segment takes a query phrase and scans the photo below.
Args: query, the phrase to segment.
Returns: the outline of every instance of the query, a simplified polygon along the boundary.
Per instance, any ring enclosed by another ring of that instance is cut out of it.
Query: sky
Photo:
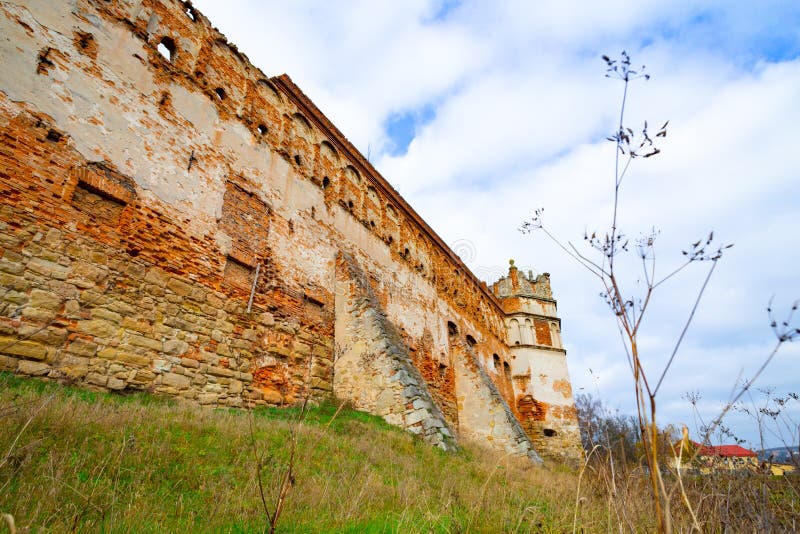
[[[685,424],[696,439],[700,422],[714,419],[737,383],[752,376],[777,344],[767,313],[769,300],[781,321],[800,291],[800,1],[640,1],[516,0],[500,1],[417,0],[391,1],[362,0],[320,1],[195,0],[194,4],[267,75],[288,74],[482,280],[492,283],[506,272],[510,257],[524,270],[550,273],[575,393],[591,393],[622,413],[635,413],[631,374],[613,314],[600,296],[600,282],[539,231],[526,236],[517,230],[536,208],[544,208],[544,225],[562,242],[590,255],[583,233],[607,231],[612,220],[615,146],[605,139],[616,130],[624,84],[605,77],[604,53],[616,59],[624,49],[651,77],[630,83],[624,124],[636,130],[649,120],[651,130],[669,120],[668,137],[659,139],[660,155],[633,161],[620,191],[619,226],[632,239],[656,230],[656,275],[665,275],[682,262],[681,251],[713,230],[717,243],[734,244],[720,259],[657,398],[660,423]],[[709,262],[693,264],[654,291],[638,339],[646,373],[655,381],[662,373],[709,268]],[[766,396],[800,392],[800,341],[783,344],[746,399],[749,407],[762,405]],[[776,421],[759,426],[753,416],[733,411],[724,423],[753,447],[782,445]],[[641,291],[640,261],[634,252],[619,258],[620,281],[627,296]],[[787,413],[800,421],[800,403],[794,402]],[[696,413],[687,398],[698,397]]]

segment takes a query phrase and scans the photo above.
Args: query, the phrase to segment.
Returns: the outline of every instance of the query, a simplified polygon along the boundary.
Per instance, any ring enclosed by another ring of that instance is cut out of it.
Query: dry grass
[[[19,532],[265,532],[269,526],[262,510],[255,472],[248,417],[243,411],[205,409],[150,395],[118,396],[82,391],[0,373],[0,514],[11,514]],[[299,435],[294,478],[278,528],[278,532],[573,532],[573,518],[578,532],[654,531],[656,522],[647,473],[618,467],[613,474],[601,455],[586,468],[578,495],[578,472],[565,466],[535,467],[523,461],[500,457],[467,443],[458,454],[443,453],[372,416],[350,410],[332,403],[311,408]],[[704,531],[792,531],[798,526],[797,479],[721,476],[683,479]],[[254,417],[256,441],[264,457],[262,472],[268,499],[273,498],[288,455],[289,426],[295,410],[259,410]],[[676,494],[671,495],[675,531],[691,532],[691,519]]]
[[[191,532],[263,532],[268,525],[263,515],[256,481],[247,415],[241,411],[203,409],[148,395],[123,397],[83,391],[5,375],[0,375],[0,513],[11,513],[20,531]],[[576,475],[566,468],[539,468],[508,458],[500,458],[469,444],[458,454],[443,453],[369,415],[344,409],[330,422],[339,406],[331,404],[311,409],[299,437],[295,477],[278,530],[284,532],[571,532]],[[286,459],[292,409],[257,411],[255,418],[255,437],[265,456],[263,472],[267,492],[276,491],[275,479]],[[593,531],[604,522],[602,508],[581,511],[582,525]]]
[[[674,470],[665,470],[663,474],[668,492],[669,506],[672,529],[677,532],[800,532],[800,479],[796,476],[777,477],[746,471],[739,472],[721,471],[707,475],[681,475],[680,479]],[[610,532],[626,532],[653,531],[657,529],[656,510],[645,468],[615,463],[612,470],[611,460],[600,453],[588,466],[584,493],[590,502],[607,501],[607,524],[604,530]],[[679,490],[682,484],[685,494]]]

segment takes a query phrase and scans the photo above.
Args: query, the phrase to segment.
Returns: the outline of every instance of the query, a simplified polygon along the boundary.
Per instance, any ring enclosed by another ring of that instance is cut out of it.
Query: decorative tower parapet
[[[529,271],[527,275],[519,270],[511,259],[508,275],[500,279],[490,287],[499,300],[505,314],[505,323],[507,330],[507,341],[512,357],[511,367],[515,409],[524,428],[540,453],[547,456],[573,459],[581,457],[582,452],[575,408],[566,360],[566,354],[561,337],[561,321],[557,314],[557,304],[552,295],[549,273],[545,273],[535,276]]]

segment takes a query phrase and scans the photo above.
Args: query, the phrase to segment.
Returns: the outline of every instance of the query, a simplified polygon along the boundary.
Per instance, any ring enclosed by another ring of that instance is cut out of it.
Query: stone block
[[[46,347],[39,343],[28,340],[20,340],[17,338],[0,336],[0,353],[17,356],[28,359],[35,360],[44,360],[47,354]]]
[[[137,320],[133,318],[129,317],[123,317],[121,322],[121,326],[127,330],[136,332],[142,334],[153,334],[153,326],[149,322]]]
[[[51,370],[50,366],[42,362],[34,361],[20,360],[17,370],[20,373],[33,376],[40,376],[45,375]]]
[[[211,375],[221,377],[233,377],[235,373],[230,369],[222,367],[214,366],[209,366],[206,372]]]
[[[181,358],[180,363],[183,367],[196,369],[199,368],[200,364],[197,360],[190,358]]]
[[[60,311],[64,299],[59,295],[50,291],[47,291],[39,289],[33,289],[30,293],[28,305],[32,307],[47,310]]]
[[[23,277],[0,272],[0,287],[8,289],[12,289],[16,291],[25,292],[31,287],[31,282]]]
[[[136,383],[143,384],[147,384],[152,383],[156,376],[152,371],[141,369],[135,371],[132,375],[129,381]]]
[[[176,294],[183,297],[190,295],[192,291],[193,287],[189,284],[179,279],[170,277],[167,282],[165,286]]]
[[[0,371],[12,371],[16,369],[18,364],[18,359],[6,356],[0,356]]]
[[[152,339],[147,337],[135,334],[129,334],[127,337],[127,342],[131,345],[154,351],[159,353],[164,348],[164,344],[159,340]]]
[[[161,287],[167,287],[167,284],[170,279],[169,275],[162,270],[153,266],[152,268],[148,269],[145,275],[144,280],[149,283]]]
[[[216,404],[218,400],[219,395],[215,393],[203,392],[205,393],[200,393],[197,397],[198,402],[202,405]]]
[[[184,341],[177,339],[169,339],[164,342],[163,349],[167,354],[174,355],[181,355],[187,352],[189,348],[189,344]]]
[[[76,326],[78,331],[98,337],[103,338],[112,338],[118,331],[118,327],[108,321],[101,319],[92,319],[90,320],[78,321]]]
[[[126,385],[126,381],[114,377],[110,377],[106,385],[109,389],[114,390],[120,390],[125,389]]]
[[[105,387],[108,381],[108,377],[102,374],[93,372],[86,375],[86,382],[96,385],[100,386]]]
[[[29,307],[30,306],[23,308],[22,315],[23,317],[37,322],[50,322],[57,316],[58,312],[51,310]]]
[[[406,414],[404,420],[406,426],[410,426],[419,423],[429,415],[425,410],[415,410]]]
[[[232,381],[231,379],[229,386],[229,390],[231,394],[240,394],[243,390],[243,385],[241,381],[233,379]]]
[[[118,313],[105,308],[96,308],[91,310],[91,314],[93,319],[100,319],[105,320],[116,325],[120,324],[122,320],[122,315]]]
[[[4,257],[0,259],[0,271],[14,275],[19,275],[23,273],[25,269],[25,265],[23,263],[15,261],[11,261]]]
[[[33,258],[28,262],[27,267],[30,270],[38,274],[59,280],[66,280],[70,271],[70,267],[64,266],[54,262],[40,258]]]
[[[162,375],[161,384],[165,386],[172,387],[177,389],[181,389],[188,388],[191,382],[189,378],[185,376],[174,373],[165,373]]]
[[[283,398],[281,394],[278,390],[274,389],[264,389],[261,391],[263,400],[268,404],[278,405],[283,403]]]

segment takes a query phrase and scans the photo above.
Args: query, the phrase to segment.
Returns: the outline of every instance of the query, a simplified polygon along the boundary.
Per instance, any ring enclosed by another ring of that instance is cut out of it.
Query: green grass
[[[289,453],[290,423],[297,419],[297,409],[259,409],[250,414],[242,410],[206,409],[147,394],[123,396],[81,390],[0,373],[0,512],[13,514],[17,527],[36,532],[263,532],[268,525],[260,502],[250,427],[252,421],[258,455],[263,456],[262,478],[270,504]],[[311,408],[299,433],[296,474],[278,530],[282,532],[571,532],[576,476],[571,470],[534,467],[522,461],[498,457],[477,447],[467,446],[457,453],[442,452],[368,414],[344,408],[333,418],[338,406],[326,403]],[[605,525],[603,506],[582,511],[582,525],[589,530]]]

